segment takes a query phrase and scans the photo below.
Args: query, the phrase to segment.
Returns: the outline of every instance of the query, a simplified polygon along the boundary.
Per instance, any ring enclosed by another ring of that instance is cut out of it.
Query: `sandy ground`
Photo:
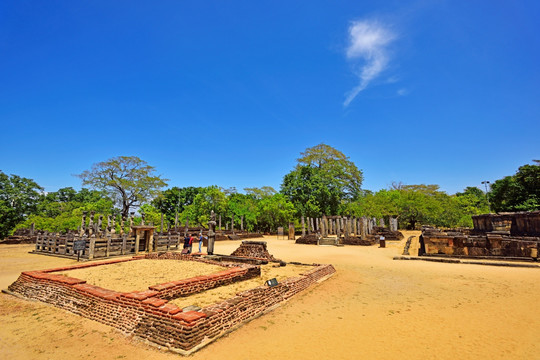
[[[338,272],[332,278],[298,295],[272,312],[254,320],[191,356],[195,359],[390,359],[540,359],[540,280],[540,269],[497,267],[412,261],[393,261],[392,257],[400,253],[408,233],[402,242],[388,244],[387,248],[369,247],[320,247],[308,245],[296,245],[291,241],[267,237],[269,253],[286,261],[333,263]],[[171,359],[180,357],[128,339],[112,328],[42,303],[23,300],[0,293],[0,359]],[[0,247],[0,288],[4,289],[17,278],[21,271],[42,269],[75,263],[70,260],[26,253],[33,248],[27,245],[5,245]],[[217,242],[216,253],[229,254],[238,247],[239,241]],[[410,250],[414,255],[415,243]]]

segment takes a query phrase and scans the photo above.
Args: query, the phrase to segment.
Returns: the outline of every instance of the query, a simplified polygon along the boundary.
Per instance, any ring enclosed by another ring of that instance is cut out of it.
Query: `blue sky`
[[[519,166],[540,158],[540,21],[540,3],[533,1],[225,1],[41,1],[5,0],[0,3],[0,171],[34,179],[49,192],[68,186],[80,188],[80,180],[72,175],[90,168],[92,164],[120,155],[141,157],[169,180],[170,186],[274,187],[278,189],[284,175],[292,169],[299,154],[307,148],[325,142],[346,154],[364,173],[364,188],[374,190],[386,188],[394,181],[410,184],[438,184],[451,195],[467,186],[481,186],[480,182],[514,174]]]

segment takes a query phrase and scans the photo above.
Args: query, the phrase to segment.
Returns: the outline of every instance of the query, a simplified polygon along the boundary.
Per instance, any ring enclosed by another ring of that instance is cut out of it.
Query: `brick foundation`
[[[31,299],[42,301],[91,319],[117,328],[127,335],[133,335],[150,343],[186,355],[195,351],[231,330],[271,309],[301,291],[335,273],[333,265],[313,264],[313,269],[297,277],[289,278],[273,287],[264,285],[239,293],[235,297],[209,306],[197,311],[184,311],[177,306],[168,302],[171,299],[240,281],[260,275],[260,266],[219,262],[197,257],[175,253],[162,253],[137,256],[132,258],[80,264],[66,267],[37,271],[23,272],[15,282],[7,288],[13,293]],[[144,259],[172,259],[203,262],[224,267],[222,272],[151,286],[147,290],[127,293],[118,292],[87,284],[85,280],[54,274],[56,272]]]

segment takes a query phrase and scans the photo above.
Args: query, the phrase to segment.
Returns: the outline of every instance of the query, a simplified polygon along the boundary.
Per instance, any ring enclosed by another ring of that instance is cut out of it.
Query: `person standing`
[[[195,239],[195,234],[191,234],[191,236],[189,240],[189,247],[188,254],[191,254],[192,252],[193,242],[194,242],[196,238]]]
[[[199,239],[199,253],[203,252],[202,251],[202,247],[204,239],[204,237],[201,231]]]

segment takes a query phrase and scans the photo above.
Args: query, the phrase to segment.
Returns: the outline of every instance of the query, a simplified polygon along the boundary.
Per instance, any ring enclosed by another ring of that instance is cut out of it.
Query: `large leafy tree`
[[[535,164],[531,165],[529,164],[521,166],[514,176],[507,176],[502,179],[495,181],[492,185],[489,195],[493,210],[497,212],[506,211],[527,211],[540,210],[540,160],[534,160]]]
[[[31,179],[21,177],[16,175],[8,175],[0,171],[0,239],[6,237],[13,228],[20,222],[24,221],[27,216],[36,211],[38,202],[44,189]]]
[[[187,206],[193,204],[195,197],[204,189],[200,187],[185,187],[181,188],[177,187],[173,187],[162,192],[152,201],[152,205],[166,216],[169,221],[173,221],[177,214],[183,213]]]
[[[258,202],[257,207],[257,215],[258,227],[264,231],[271,232],[276,231],[278,226],[285,226],[293,220],[295,211],[294,206],[283,194],[276,194],[271,196],[265,197]]]
[[[285,175],[280,191],[294,204],[298,215],[311,216],[319,216],[323,214],[331,215],[339,213],[341,205],[359,198],[362,193],[361,186],[363,178],[362,173],[350,159],[339,151],[325,144],[319,145],[306,149],[297,160],[297,165],[291,172]]]
[[[336,184],[343,193],[343,196],[349,199],[357,199],[361,194],[361,187],[363,180],[363,174],[351,160],[340,151],[323,143],[306,149],[297,160],[298,164],[297,169],[304,166],[318,167],[324,174],[331,176]]]
[[[107,191],[110,195],[120,206],[122,215],[127,217],[129,213],[130,208],[139,206],[144,202],[158,195],[160,189],[167,185],[166,180],[159,175],[155,175],[155,168],[149,165],[145,161],[133,156],[120,156],[93,165],[91,170],[88,170],[78,175],[82,179],[83,185],[87,185],[93,188]]]

